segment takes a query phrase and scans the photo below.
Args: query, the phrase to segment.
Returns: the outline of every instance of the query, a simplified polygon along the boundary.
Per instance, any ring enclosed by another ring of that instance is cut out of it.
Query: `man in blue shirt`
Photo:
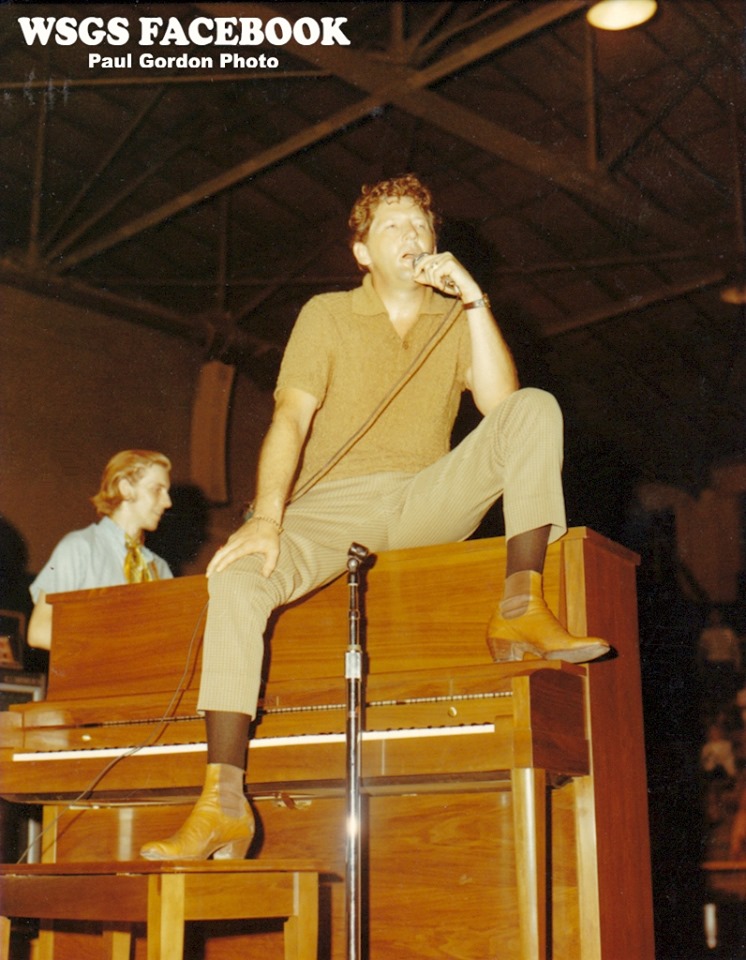
[[[166,562],[143,545],[143,532],[156,530],[164,511],[170,507],[170,460],[162,453],[142,450],[124,450],[113,456],[104,470],[99,491],[91,500],[101,520],[83,529],[69,533],[58,543],[49,559],[29,588],[35,605],[29,623],[27,638],[29,646],[50,649],[52,637],[52,606],[45,598],[53,593],[169,578],[173,576]]]

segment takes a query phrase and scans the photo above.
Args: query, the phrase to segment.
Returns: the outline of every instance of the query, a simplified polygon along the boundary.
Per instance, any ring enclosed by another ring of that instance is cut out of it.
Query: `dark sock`
[[[248,742],[248,735],[251,717],[241,713],[222,711],[207,711],[205,715],[208,749],[207,763],[227,764],[245,770],[246,753]]]

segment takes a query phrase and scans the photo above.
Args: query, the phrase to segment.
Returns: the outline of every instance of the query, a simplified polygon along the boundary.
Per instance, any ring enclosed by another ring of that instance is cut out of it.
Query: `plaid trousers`
[[[517,390],[491,411],[461,443],[434,463],[415,474],[387,472],[320,483],[286,508],[277,567],[268,579],[260,574],[263,557],[247,556],[209,578],[209,596],[198,710],[239,712],[255,717],[260,685],[267,620],[274,609],[336,578],[346,569],[347,553],[352,542],[362,543],[372,552],[461,541],[473,533],[490,507],[502,496],[506,538],[551,524],[550,542],[565,534],[566,522],[561,477],[563,454],[563,426],[560,408],[552,395],[534,388]]]

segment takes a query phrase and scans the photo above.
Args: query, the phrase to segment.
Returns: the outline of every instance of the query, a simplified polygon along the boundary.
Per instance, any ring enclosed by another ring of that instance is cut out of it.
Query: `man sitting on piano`
[[[29,588],[35,605],[29,621],[27,639],[30,646],[50,650],[52,634],[52,605],[46,601],[46,596],[53,593],[170,578],[172,574],[167,562],[143,545],[143,532],[156,530],[164,511],[170,507],[170,460],[162,453],[144,450],[124,450],[114,455],[104,469],[99,491],[91,500],[100,518],[99,522],[69,533],[58,543],[44,567]]]
[[[342,574],[350,545],[356,541],[374,552],[464,540],[473,533],[492,504],[502,495],[507,539],[507,567],[504,595],[487,627],[486,640],[495,661],[537,657],[582,662],[604,655],[610,647],[602,639],[572,637],[543,602],[542,575],[547,545],[567,530],[561,476],[563,452],[562,417],[554,397],[538,389],[521,389],[512,357],[482,289],[453,254],[436,250],[436,218],[429,189],[411,174],[363,188],[349,219],[352,252],[365,277],[357,289],[312,297],[300,313],[285,352],[276,388],[273,418],[260,453],[255,498],[242,525],[216,553],[207,567],[210,600],[204,642],[199,708],[205,714],[208,748],[205,786],[197,804],[175,836],[144,845],[140,855],[152,860],[244,857],[254,834],[253,814],[244,796],[245,759],[251,720],[256,714],[267,620],[272,611]],[[483,420],[456,448],[449,452],[451,432],[463,390],[470,390]]]

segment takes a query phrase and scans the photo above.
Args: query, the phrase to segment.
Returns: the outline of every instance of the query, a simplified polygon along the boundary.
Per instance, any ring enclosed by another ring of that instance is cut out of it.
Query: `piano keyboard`
[[[113,759],[117,757],[188,754],[206,752],[206,742],[196,742],[183,744],[154,745],[138,747],[79,748],[72,750],[53,750],[15,753],[12,758],[13,762],[36,762],[71,759]],[[397,740],[484,735],[495,734],[495,723],[482,723],[457,726],[364,731],[361,735],[362,742],[391,741]],[[258,737],[251,740],[250,751],[269,748],[298,747],[344,743],[347,738],[343,732],[326,734],[300,735],[276,737]]]

